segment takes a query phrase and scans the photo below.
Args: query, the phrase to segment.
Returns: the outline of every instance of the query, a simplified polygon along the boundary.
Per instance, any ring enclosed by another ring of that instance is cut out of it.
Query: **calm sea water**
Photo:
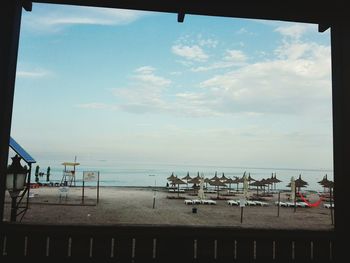
[[[187,166],[156,164],[118,164],[101,161],[93,165],[89,165],[82,162],[76,168],[76,183],[80,186],[84,171],[98,171],[100,174],[100,186],[166,186],[167,178],[173,173],[182,179],[188,172],[191,177],[197,176],[197,173],[206,177],[210,178],[214,176],[216,171],[220,178],[224,172],[225,177],[234,178],[234,176],[242,177],[245,172],[255,179],[259,180],[263,178],[267,178],[276,173],[277,178],[283,182],[276,184],[278,189],[289,189],[286,185],[290,182],[292,175],[296,180],[301,174],[301,178],[309,183],[306,190],[314,190],[318,191],[323,189],[318,182],[327,174],[328,179],[333,180],[333,170],[303,169],[264,168],[248,167],[225,167],[203,166]],[[31,181],[34,182],[35,178],[34,173],[36,165],[40,165],[40,172],[46,173],[47,166],[51,166],[51,172],[50,181],[55,182],[61,182],[63,174],[63,166],[60,162],[56,164],[53,162],[43,162],[32,165]],[[40,182],[46,183],[46,175],[40,178]]]

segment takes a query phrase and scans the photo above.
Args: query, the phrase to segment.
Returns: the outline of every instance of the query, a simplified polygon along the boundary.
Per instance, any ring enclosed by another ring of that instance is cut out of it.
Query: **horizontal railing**
[[[218,262],[334,262],[334,244],[335,238],[334,231],[249,229],[221,227],[167,226],[139,225],[97,226],[51,225],[37,225],[2,223],[0,234],[0,262],[16,262],[21,259],[30,259],[60,260],[60,262],[75,262],[79,259],[90,262]]]

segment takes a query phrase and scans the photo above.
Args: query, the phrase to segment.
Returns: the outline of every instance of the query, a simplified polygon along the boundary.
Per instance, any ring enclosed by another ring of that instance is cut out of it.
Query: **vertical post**
[[[153,200],[153,210],[155,207],[155,200],[156,196],[156,192],[154,189]]]
[[[100,173],[98,170],[98,174],[97,187],[97,203],[99,203],[99,185],[100,177]]]
[[[350,181],[348,174],[350,174],[349,158],[350,154],[350,67],[350,28],[347,21],[337,21],[331,25],[331,40],[332,76],[333,127],[333,153],[334,175],[334,190],[333,194],[335,202],[336,209],[334,209],[335,228],[336,240],[344,240],[348,238],[347,233],[348,233],[350,217],[348,211],[348,188]],[[335,250],[335,260],[340,261],[347,256],[348,250],[346,243],[338,241]]]
[[[10,221],[12,222],[16,222],[17,212],[17,197],[11,197],[11,208]]]
[[[82,204],[84,204],[84,196],[85,182],[84,177],[83,175],[82,189]]]
[[[243,220],[243,211],[244,207],[242,205],[241,207],[241,214],[240,221],[242,224]]]
[[[277,212],[277,217],[279,217],[280,207],[280,190],[278,193],[278,202],[277,209],[278,207]]]
[[[21,1],[5,0],[1,2],[0,15],[0,122],[1,126],[0,133],[0,208],[0,221],[3,221],[4,209],[4,205],[6,182],[6,177],[5,177],[8,159],[9,144],[11,125],[15,84],[16,69],[17,63],[18,48],[20,31],[21,15],[22,12]]]
[[[330,194],[330,204],[331,224],[334,225],[333,209],[333,200],[332,187],[329,188]]]

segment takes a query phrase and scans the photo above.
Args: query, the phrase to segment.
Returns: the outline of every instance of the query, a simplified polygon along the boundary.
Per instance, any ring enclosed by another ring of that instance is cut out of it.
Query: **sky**
[[[329,30],[318,34],[317,25],[276,21],[186,15],[184,23],[178,23],[176,14],[40,4],[33,3],[33,12],[23,12],[19,49],[11,135],[38,161],[47,160],[74,160],[74,156],[83,161],[114,160],[119,162],[143,164],[157,163],[182,165],[187,164],[263,167],[329,169],[333,168],[332,139],[331,73],[330,38]]]

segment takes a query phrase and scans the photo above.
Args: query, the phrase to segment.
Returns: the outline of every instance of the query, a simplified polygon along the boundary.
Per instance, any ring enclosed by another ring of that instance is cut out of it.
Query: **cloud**
[[[34,70],[18,70],[16,73],[16,77],[21,78],[32,78],[32,79],[48,77],[49,76],[53,74],[49,71],[44,69],[36,69]]]
[[[310,31],[315,29],[315,26],[310,24],[300,24],[302,23],[289,24],[283,23],[274,30],[279,33],[283,36],[288,37],[294,39],[299,39],[306,33]]]
[[[243,51],[232,49],[228,49],[220,60],[205,67],[192,68],[193,71],[206,71],[217,68],[227,69],[225,71],[206,74],[207,78],[197,82],[198,86],[192,86],[189,90],[176,91],[174,87],[180,84],[176,82],[158,74],[155,68],[151,66],[144,66],[136,69],[127,87],[114,89],[113,93],[120,102],[115,108],[129,112],[136,113],[150,112],[160,114],[168,114],[191,117],[202,117],[231,115],[256,117],[254,116],[277,114],[300,115],[319,112],[323,110],[329,112],[331,93],[330,47],[311,42],[303,42],[300,38],[296,41],[292,39],[285,39],[274,51],[274,57],[266,58],[253,63],[248,63],[248,58]]]
[[[90,102],[92,103],[78,104],[74,106],[78,108],[89,109],[115,109],[115,107],[104,103],[94,102]]]
[[[221,61],[214,62],[210,64],[205,66],[201,66],[193,67],[192,66],[191,71],[196,72],[201,72],[213,70],[220,69],[228,68],[236,66],[242,66],[246,63],[247,57],[242,50],[226,50],[226,54],[225,55],[222,59]]]
[[[206,61],[208,58],[209,57],[200,46],[196,45],[189,46],[185,45],[178,44],[173,46],[172,47],[171,49],[174,54],[175,54],[188,60],[199,61]]]
[[[155,112],[159,111],[162,112],[167,110],[168,106],[167,102],[163,99],[163,95],[168,87],[172,84],[171,80],[155,74],[155,68],[148,66],[144,66],[136,69],[134,72],[137,73],[131,77],[131,81],[129,86],[125,88],[116,88],[112,90],[114,96],[118,98],[125,102],[118,104],[118,108],[125,111],[135,113]]]
[[[125,25],[133,22],[145,15],[145,12],[139,11],[119,9],[113,9],[89,7],[49,5],[39,5],[33,7],[33,11],[29,14],[24,16],[23,23],[23,27],[32,31],[38,32],[57,32],[68,26],[79,25],[107,25],[111,26],[120,25]]]
[[[300,43],[288,43],[289,50],[299,50],[288,55],[284,55],[277,59],[249,64],[236,70],[212,77],[200,83],[200,87],[206,89],[210,96],[215,97],[221,102],[215,108],[220,111],[233,113],[238,112],[277,113],[282,113],[293,114],[302,112],[316,103],[330,98],[330,48],[312,43],[303,43],[303,48],[299,48]]]

